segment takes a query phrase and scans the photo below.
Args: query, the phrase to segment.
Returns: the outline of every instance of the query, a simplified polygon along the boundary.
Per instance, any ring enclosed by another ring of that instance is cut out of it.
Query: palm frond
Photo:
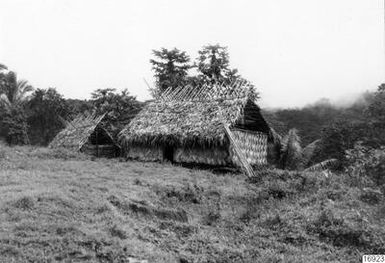
[[[304,170],[306,172],[324,171],[328,169],[330,169],[334,167],[338,164],[338,160],[336,159],[329,159],[322,162],[316,164]]]
[[[297,133],[297,129],[291,129],[288,133],[284,138],[282,142],[281,159],[281,164],[283,169],[298,169],[300,164],[300,162],[302,155],[302,149],[300,143],[300,138]]]
[[[11,71],[5,75],[5,83],[8,83],[2,87],[2,92],[7,98],[6,104],[22,105],[30,99],[30,98],[29,94],[34,90],[32,86],[25,80],[17,80],[17,74]],[[5,100],[4,97],[3,100]]]
[[[24,80],[21,80],[17,82],[17,93],[20,99],[21,98],[22,98],[27,94],[33,91],[33,87],[30,85],[29,85],[28,81]]]
[[[320,141],[320,139],[318,139],[307,145],[302,151],[302,162],[304,166],[308,165],[310,160],[313,156],[315,151],[317,148]]]
[[[8,67],[3,64],[0,63],[0,70],[8,70]]]
[[[4,108],[9,108],[11,105],[11,103],[6,95],[7,94],[1,94],[0,97],[0,105],[6,107]]]

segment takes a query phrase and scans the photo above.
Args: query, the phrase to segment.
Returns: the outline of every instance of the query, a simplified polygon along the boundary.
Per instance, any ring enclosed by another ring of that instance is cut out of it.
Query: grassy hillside
[[[116,160],[91,159],[85,156],[39,148],[9,148],[0,145],[0,262],[139,262],[144,259],[150,262],[359,262],[362,254],[385,253],[385,207],[382,203],[382,195],[369,194],[351,185],[347,175],[312,173],[305,174],[279,171],[266,172],[260,181],[247,182],[241,174],[214,174],[207,170],[188,169],[167,164],[128,162]]]

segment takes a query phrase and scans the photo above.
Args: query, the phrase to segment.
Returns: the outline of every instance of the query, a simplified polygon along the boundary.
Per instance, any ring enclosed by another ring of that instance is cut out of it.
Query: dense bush
[[[375,149],[364,146],[359,142],[353,149],[347,151],[347,157],[349,164],[347,172],[356,182],[360,182],[366,184],[370,184],[367,186],[372,186],[374,182],[374,186],[380,186],[385,184],[385,146],[378,149]],[[366,179],[369,179],[373,181],[373,183],[367,181]]]
[[[307,229],[309,233],[317,233],[321,240],[332,243],[334,246],[341,247],[350,246],[365,250],[367,254],[384,253],[385,251],[384,231],[379,229],[374,229],[361,214],[338,216],[336,215],[332,208],[322,209],[313,222],[308,223]]]
[[[18,106],[14,106],[10,108],[2,114],[2,124],[4,125],[4,129],[6,134],[6,142],[11,145],[22,145],[29,144],[29,139],[27,135],[28,125],[26,121],[26,116],[25,112],[23,108]]]
[[[27,118],[29,127],[28,132],[30,143],[34,145],[47,145],[61,129],[65,127],[63,120],[67,120],[70,119],[71,112],[70,105],[66,101],[63,96],[57,92],[55,88],[51,88],[47,89],[38,89],[33,93],[31,98],[26,107],[28,114],[28,118]]]
[[[321,162],[328,159],[336,159],[340,162],[338,167],[341,171],[349,165],[345,152],[353,147],[358,141],[362,141],[363,145],[374,148],[379,148],[385,145],[385,84],[382,84],[376,92],[367,92],[357,99],[355,103],[345,107],[340,107],[332,104],[326,100],[322,100],[312,105],[309,105],[301,109],[291,109],[277,110],[273,112],[268,112],[266,116],[270,123],[274,128],[278,124],[277,130],[282,126],[286,131],[293,128],[297,129],[301,138],[303,143],[307,144],[319,139],[320,141],[313,156],[310,161],[310,165]]]

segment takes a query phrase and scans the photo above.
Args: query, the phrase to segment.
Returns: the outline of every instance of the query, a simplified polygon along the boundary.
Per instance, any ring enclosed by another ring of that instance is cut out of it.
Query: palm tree
[[[14,72],[10,72],[4,76],[4,84],[0,86],[0,103],[7,108],[8,107],[23,106],[30,98],[29,93],[33,91],[33,87],[25,80],[17,80],[17,76]]]
[[[17,80],[17,76],[15,72],[9,71],[8,73],[2,74],[2,79],[0,85],[0,106],[4,112],[3,124],[7,127],[7,139],[8,143],[13,144],[29,144],[27,132],[27,124],[26,120],[24,107],[26,102],[30,99],[29,93],[33,91],[33,87],[25,80]]]
[[[0,63],[0,88],[4,83],[5,85],[5,81],[6,71],[8,70],[7,66],[4,66],[6,65]],[[1,95],[1,91],[0,89],[0,93]]]
[[[331,159],[313,165],[309,167],[311,159],[313,156],[321,140],[316,140],[308,145],[304,148],[301,147],[301,140],[296,129],[291,129],[288,133],[283,139],[281,143],[280,162],[280,167],[283,169],[294,170],[319,171],[328,169],[332,167],[336,164],[337,160]]]
[[[280,164],[282,169],[287,169],[292,170],[299,169],[300,164],[301,162],[302,152],[302,148],[300,144],[300,138],[296,129],[291,129],[288,133],[283,139],[281,143]]]

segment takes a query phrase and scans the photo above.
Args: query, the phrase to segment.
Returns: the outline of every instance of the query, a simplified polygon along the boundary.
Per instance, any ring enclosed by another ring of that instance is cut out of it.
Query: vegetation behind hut
[[[170,50],[163,48],[158,51],[154,49],[153,54],[155,58],[150,60],[154,73],[155,81],[155,88],[150,89],[154,97],[156,97],[168,89],[174,90],[181,87],[186,87],[190,86],[198,89],[204,85],[209,85],[212,87],[217,83],[223,83],[227,85],[230,85],[236,82],[248,82],[248,86],[252,86],[252,84],[242,77],[238,72],[238,70],[230,67],[230,57],[227,48],[218,44],[214,45],[206,45],[198,52],[198,56],[193,63],[190,62],[190,58],[185,51],[181,51],[175,48],[175,49]],[[258,97],[258,93],[254,87],[253,91],[256,98]],[[190,72],[191,69],[196,69],[195,73]]]
[[[27,119],[29,126],[28,132],[31,144],[38,145],[47,146],[52,140],[57,133],[65,127],[65,119],[69,118],[73,113],[70,104],[65,100],[61,94],[59,94],[55,88],[50,88],[46,89],[39,89],[35,90],[26,106],[27,115]]]
[[[22,145],[29,144],[28,131],[28,126],[26,117],[25,106],[30,98],[29,96],[33,89],[33,87],[25,80],[18,80],[16,73],[12,71],[3,71],[8,69],[3,66],[0,69],[3,72],[0,72],[0,123],[5,136],[8,143],[14,145]]]
[[[92,109],[96,114],[100,115],[105,114],[105,118],[102,120],[104,128],[115,138],[120,131],[140,112],[143,107],[143,103],[139,102],[135,97],[130,95],[127,89],[121,91],[120,93],[115,90],[117,89],[110,88],[105,89],[98,89],[94,91],[91,95],[91,101]]]

